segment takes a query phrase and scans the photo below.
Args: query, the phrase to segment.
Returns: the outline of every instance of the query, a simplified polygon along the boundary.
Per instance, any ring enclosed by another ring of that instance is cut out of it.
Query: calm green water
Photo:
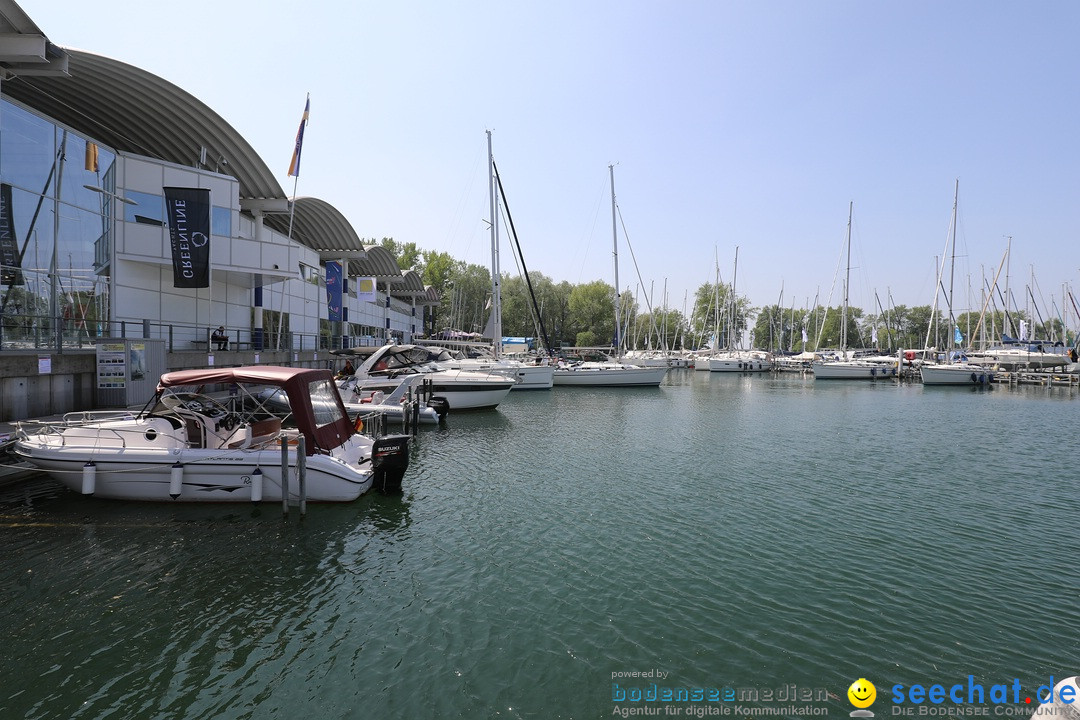
[[[282,519],[279,505],[202,508],[95,501],[36,482],[0,497],[1,718],[611,718],[614,689],[657,682],[671,686],[827,689],[832,698],[814,703],[834,718],[848,717],[847,686],[864,676],[878,686],[877,716],[887,717],[889,688],[896,684],[1020,681],[1026,690],[1080,671],[1080,572],[1077,561],[1080,396],[1067,390],[935,388],[673,371],[661,389],[556,388],[549,392],[515,393],[495,412],[450,417],[446,427],[421,434],[402,497],[367,496],[354,504],[310,507],[308,517]],[[614,673],[654,670],[670,673],[665,681],[613,678]],[[674,705],[682,717],[723,703]]]

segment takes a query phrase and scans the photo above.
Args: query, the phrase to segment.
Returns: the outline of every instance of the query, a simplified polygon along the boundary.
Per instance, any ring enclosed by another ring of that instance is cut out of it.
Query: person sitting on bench
[[[229,339],[223,326],[219,326],[212,334],[211,339],[216,345],[217,350],[228,350]]]

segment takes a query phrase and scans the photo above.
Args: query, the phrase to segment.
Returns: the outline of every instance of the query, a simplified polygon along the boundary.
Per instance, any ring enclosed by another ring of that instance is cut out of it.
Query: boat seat
[[[184,416],[183,419],[187,436],[187,443],[189,448],[200,448],[204,447],[203,428],[201,423],[197,420],[191,417]]]
[[[229,448],[247,448],[261,446],[276,440],[281,435],[281,419],[277,417],[255,422],[251,424],[247,437],[243,439],[230,444]]]

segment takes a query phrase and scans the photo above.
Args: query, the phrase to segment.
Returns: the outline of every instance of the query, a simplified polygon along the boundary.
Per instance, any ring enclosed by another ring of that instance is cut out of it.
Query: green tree
[[[922,305],[909,308],[902,306],[897,309],[902,309],[900,330],[901,346],[908,348],[924,348],[926,341],[928,328],[930,328],[932,321],[936,332],[931,333],[929,341],[930,346],[943,347],[939,343],[940,329],[948,327],[941,310],[934,310],[931,305]],[[951,338],[952,329],[948,328],[949,336]]]
[[[444,320],[440,325],[445,328],[461,330],[467,332],[482,332],[487,321],[490,308],[491,278],[489,270],[483,266],[458,261],[444,293],[440,297],[440,315]]]
[[[703,283],[695,293],[695,310],[690,322],[689,332],[694,339],[694,344],[702,346],[706,345],[715,334],[718,347],[738,346],[744,332],[750,327],[749,323],[758,313],[747,297],[736,295],[732,309],[730,286],[723,284]],[[764,341],[755,334],[755,345]]]
[[[752,331],[756,347],[785,352],[803,352],[802,331],[806,330],[808,341],[805,349],[812,349],[811,339],[814,334],[809,311],[801,309],[791,309],[774,305],[763,307],[758,311],[755,324]]]
[[[574,347],[595,347],[598,343],[597,337],[595,333],[591,331],[578,332],[575,338]]]
[[[632,326],[628,338],[630,347],[638,349],[676,349],[678,343],[683,341],[687,323],[681,312],[671,309],[658,308],[652,313],[638,314]]]
[[[817,308],[819,334],[807,333],[815,345],[814,350],[825,348],[840,348],[842,344],[843,325],[842,320],[842,306],[833,308]],[[871,341],[870,329],[866,328],[865,334],[860,320],[865,313],[860,307],[848,306],[846,345],[848,349],[868,346]]]
[[[973,348],[991,344],[1000,338],[1002,330],[1005,325],[1005,315],[1003,311],[997,310],[992,311],[988,310],[983,316],[982,324],[979,323],[980,313],[974,311],[961,314],[957,319],[957,323],[964,338],[964,346]]]
[[[609,343],[614,337],[614,289],[605,282],[598,280],[590,283],[581,284],[574,287],[569,296],[569,321],[570,327],[566,329],[572,333],[577,343],[579,333],[593,332],[594,342]]]
[[[377,244],[387,250],[394,258],[399,269],[403,271],[413,270],[421,274],[423,273],[423,253],[413,242],[405,243],[399,243],[392,238],[384,237]]]

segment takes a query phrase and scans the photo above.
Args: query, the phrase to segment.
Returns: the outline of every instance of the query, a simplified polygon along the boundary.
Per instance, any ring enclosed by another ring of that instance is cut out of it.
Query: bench
[[[247,437],[228,445],[232,449],[244,449],[263,446],[278,439],[281,434],[282,426],[281,419],[276,417],[251,423]]]

